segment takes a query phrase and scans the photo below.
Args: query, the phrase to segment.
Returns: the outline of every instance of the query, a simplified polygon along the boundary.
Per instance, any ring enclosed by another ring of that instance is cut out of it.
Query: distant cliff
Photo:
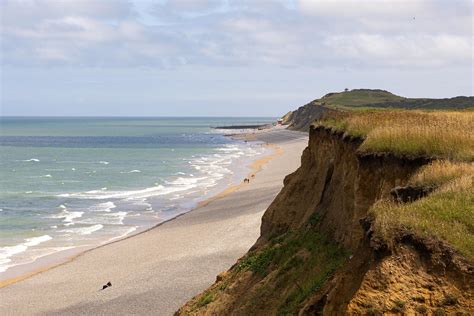
[[[294,111],[288,113],[283,117],[283,123],[293,130],[307,131],[313,122],[322,118],[326,113],[335,111],[333,109],[362,109],[367,108],[371,109],[380,108],[384,109],[389,108],[414,109],[431,109],[435,110],[446,109],[470,109],[474,108],[474,97],[468,97],[462,96],[451,98],[440,99],[418,98],[407,98],[399,96],[383,90],[358,89],[337,93],[330,93],[303,106]]]

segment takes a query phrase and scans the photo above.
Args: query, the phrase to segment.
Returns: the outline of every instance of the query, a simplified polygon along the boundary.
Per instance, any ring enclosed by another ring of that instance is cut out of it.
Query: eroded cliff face
[[[181,308],[178,314],[239,315],[269,315],[280,314],[369,315],[406,313],[465,313],[474,312],[472,292],[474,288],[473,269],[471,265],[444,246],[401,235],[395,247],[390,248],[383,242],[374,237],[368,210],[378,199],[390,197],[390,191],[395,187],[405,185],[410,176],[430,160],[426,158],[397,157],[390,154],[367,154],[357,151],[363,139],[347,137],[342,134],[323,127],[311,127],[308,147],[303,152],[301,168],[284,179],[284,187],[263,216],[260,238],[247,255],[242,258],[227,272],[219,276],[217,282],[209,289]]]
[[[264,243],[274,236],[282,233],[290,229],[300,229],[314,213],[320,218],[320,224],[317,229],[329,234],[333,240],[354,252],[360,244],[364,236],[364,231],[360,221],[367,216],[367,211],[374,202],[382,197],[389,195],[391,189],[404,184],[413,173],[429,160],[422,158],[400,158],[387,154],[376,155],[359,153],[358,148],[363,140],[359,138],[346,137],[341,133],[322,127],[310,129],[310,138],[308,146],[303,153],[301,167],[294,173],[286,177],[284,188],[265,213],[262,220],[261,235],[257,245]]]
[[[324,106],[314,101],[300,107],[296,110],[288,113],[282,117],[283,121],[283,124],[288,125],[288,129],[302,131],[307,131],[310,129],[310,125],[316,120],[319,120],[323,118],[327,115],[333,115],[339,111],[337,111]]]

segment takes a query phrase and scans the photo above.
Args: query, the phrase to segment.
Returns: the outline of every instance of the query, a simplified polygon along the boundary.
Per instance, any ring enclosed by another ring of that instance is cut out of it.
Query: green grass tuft
[[[473,175],[467,175],[446,184],[428,196],[414,202],[405,204],[399,204],[388,201],[382,201],[375,204],[371,211],[375,216],[375,223],[376,231],[382,235],[386,241],[393,240],[393,235],[402,229],[407,229],[415,233],[420,236],[428,237],[434,237],[446,241],[461,253],[472,260],[474,260],[474,200]]]

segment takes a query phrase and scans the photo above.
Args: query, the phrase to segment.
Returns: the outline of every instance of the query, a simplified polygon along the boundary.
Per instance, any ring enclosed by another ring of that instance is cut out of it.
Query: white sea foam
[[[155,196],[160,196],[165,195],[176,192],[183,191],[187,190],[196,186],[195,182],[187,184],[183,183],[170,182],[171,186],[167,187],[160,185],[152,187],[139,190],[121,191],[100,191],[96,190],[84,192],[72,193],[68,193],[57,195],[60,197],[76,198],[93,199],[138,199],[150,197]]]
[[[136,173],[141,173],[141,170],[130,170],[132,171],[119,172],[123,174]]]
[[[22,160],[24,162],[40,162],[40,160],[35,158],[30,158],[32,159]]]
[[[74,219],[82,217],[82,215],[85,213],[83,212],[78,211],[74,212],[65,212],[67,213],[62,221],[68,223],[73,223],[73,221]]]
[[[74,220],[83,216],[84,212],[80,211],[68,211],[67,207],[65,205],[61,205],[57,208],[61,208],[61,212],[57,214],[50,217],[51,218],[63,219],[63,222],[67,224],[64,225],[66,226],[74,225]]]
[[[89,208],[90,211],[97,212],[111,212],[112,209],[116,208],[116,206],[112,201],[108,201],[108,202],[101,203],[94,205]]]
[[[69,198],[105,200],[112,199],[131,201],[138,201],[152,197],[167,196],[176,200],[178,196],[184,198],[191,192],[195,192],[199,188],[204,189],[216,186],[223,178],[231,176],[233,172],[229,166],[235,161],[247,157],[257,155],[260,151],[248,146],[232,145],[225,145],[208,155],[197,155],[187,162],[196,170],[196,176],[192,175],[186,176],[186,173],[181,171],[175,173],[178,177],[169,179],[162,184],[156,183],[155,186],[137,190],[122,191],[101,189],[82,192],[73,192],[61,194],[58,196]],[[110,212],[110,208],[101,203],[90,208],[90,210],[106,212]],[[132,173],[140,172],[140,170],[137,169],[125,172]]]
[[[110,217],[111,219],[111,223],[110,221],[106,224],[118,224],[123,225],[123,221],[127,215],[129,213],[122,211],[120,212],[118,212],[106,214],[106,216]]]
[[[41,243],[52,239],[52,237],[48,235],[42,235],[44,236],[35,237],[26,239],[24,245],[27,245],[25,246],[30,247],[38,245]]]
[[[46,178],[50,178],[53,176],[49,174],[45,174],[47,175],[43,175],[42,177]]]
[[[71,233],[81,235],[88,235],[92,234],[92,233],[102,229],[104,226],[101,224],[98,224],[94,225],[85,227],[75,228],[60,230],[59,232]]]
[[[108,240],[103,242],[102,244],[105,244],[115,240],[121,239],[121,238],[125,237],[135,231],[136,231],[137,227],[135,226],[133,227],[131,227],[128,229],[122,234],[118,236],[112,238]]]
[[[23,243],[14,246],[0,247],[0,272],[3,272],[11,266],[7,264],[12,261],[11,258],[15,255],[19,254],[26,251],[30,247],[36,246],[42,243],[52,239],[52,237],[48,235],[44,235],[37,237],[29,238],[25,239]]]
[[[99,161],[100,164],[108,165],[110,163],[107,161]]]

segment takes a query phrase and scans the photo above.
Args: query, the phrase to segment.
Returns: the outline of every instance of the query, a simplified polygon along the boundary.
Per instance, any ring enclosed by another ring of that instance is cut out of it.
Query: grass
[[[375,216],[375,223],[376,231],[387,241],[392,240],[399,230],[408,230],[413,232],[420,236],[429,237],[434,237],[446,241],[462,254],[471,260],[474,260],[474,192],[473,183],[474,177],[472,173],[462,176],[446,183],[427,197],[421,199],[408,204],[400,204],[390,201],[384,200],[377,203],[372,207],[371,211]]]
[[[326,105],[340,107],[361,107],[373,104],[379,104],[387,102],[395,102],[400,101],[405,99],[405,98],[395,95],[387,91],[381,90],[357,89],[353,90],[339,93],[331,93],[326,95],[318,101]]]
[[[474,107],[474,97],[457,97],[446,99],[409,98],[401,97],[387,91],[375,89],[355,89],[349,91],[326,94],[323,98],[315,100],[315,104],[323,104],[330,107],[350,110],[382,108],[417,109],[430,109],[434,110],[447,109],[465,109]]]
[[[473,188],[474,166],[474,111],[370,110],[345,112],[337,116],[329,117],[316,123],[365,139],[358,150],[365,152],[388,152],[415,157],[420,156],[437,157],[435,161],[423,167],[409,180],[409,184],[437,188],[434,192],[426,197],[411,203],[401,204],[387,200],[377,202],[370,211],[375,215],[377,230],[388,241],[393,240],[394,235],[401,230],[409,230],[421,236],[438,238],[446,241],[468,258],[474,259],[474,192]]]
[[[196,305],[197,308],[202,307],[212,302],[215,298],[215,294],[211,292],[207,292],[202,296],[200,298],[197,302]]]
[[[290,232],[273,239],[266,247],[244,258],[236,268],[237,272],[249,270],[254,272],[263,278],[267,277],[272,271],[273,281],[269,280],[267,286],[262,286],[261,291],[266,290],[274,295],[275,288],[280,289],[286,295],[277,299],[282,302],[277,312],[278,315],[294,314],[300,304],[312,294],[321,288],[334,272],[344,261],[348,255],[345,251],[320,233],[308,229],[303,232]]]
[[[400,155],[441,157],[453,160],[468,161],[474,161],[474,111],[430,111],[408,110],[371,110],[369,111],[353,111],[347,115],[336,118],[328,118],[317,122],[317,124],[344,131],[349,135],[361,137],[365,139],[360,148],[361,151],[372,152],[392,152]]]
[[[406,303],[405,301],[397,300],[394,303],[394,304],[391,311],[394,312],[398,313],[402,313],[405,309]]]
[[[456,179],[464,175],[470,174],[474,174],[474,163],[458,162],[454,162],[447,160],[436,160],[431,163],[422,167],[408,182],[413,185],[423,186],[438,187]]]

